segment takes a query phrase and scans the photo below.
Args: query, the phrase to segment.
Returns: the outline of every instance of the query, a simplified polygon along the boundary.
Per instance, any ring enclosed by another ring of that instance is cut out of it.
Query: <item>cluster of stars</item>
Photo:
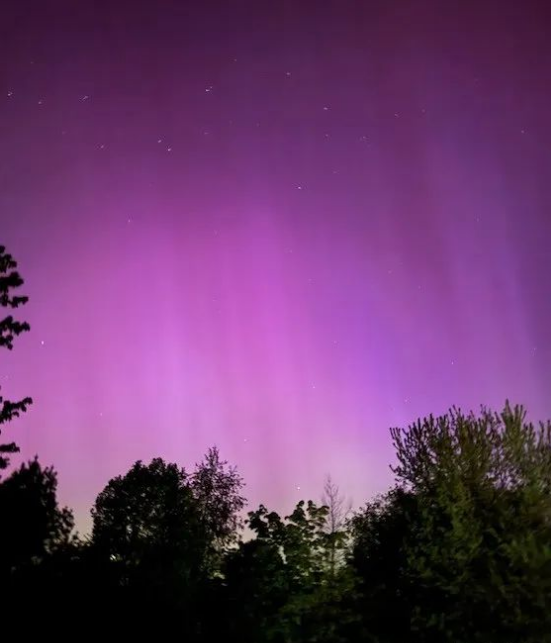
[[[164,145],[164,149],[167,154],[171,154],[174,149],[173,144],[164,144],[164,138],[158,138],[156,142],[160,145]],[[203,89],[206,94],[214,94],[214,85],[210,84]],[[364,134],[359,136],[357,140],[361,143],[368,144],[369,140],[367,135]],[[85,94],[80,96],[80,102],[88,102],[92,99],[90,94]],[[202,137],[209,137],[211,133],[209,129],[201,129]],[[322,106],[322,111],[327,113],[331,111],[330,105],[326,104]],[[107,147],[105,143],[101,143],[97,145],[97,149],[104,151]],[[324,140],[330,140],[331,134],[327,131],[323,133]],[[304,191],[305,187],[302,183],[296,186],[296,191]],[[39,106],[43,106],[45,102],[45,98],[40,97],[37,102]],[[11,89],[7,91],[7,97],[12,98],[15,92]],[[286,78],[291,78],[292,72],[286,70],[285,75]],[[255,127],[259,129],[261,125],[260,121],[255,121]],[[396,119],[400,117],[400,112],[394,112],[393,115]],[[339,170],[335,169],[330,172],[334,175],[339,174]],[[426,107],[420,110],[422,114],[426,114]],[[229,119],[228,123],[233,126],[233,119]],[[527,130],[521,129],[521,134],[525,134]],[[66,134],[66,130],[62,130],[62,135]],[[237,58],[233,58],[234,62],[237,62]]]

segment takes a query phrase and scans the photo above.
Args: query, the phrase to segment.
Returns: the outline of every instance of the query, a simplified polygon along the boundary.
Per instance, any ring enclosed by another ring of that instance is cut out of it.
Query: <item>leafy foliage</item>
[[[327,532],[326,527],[329,507],[301,501],[290,515],[283,519],[275,512],[269,512],[263,504],[255,511],[249,513],[248,526],[257,535],[254,539],[241,545],[238,550],[229,555],[225,572],[232,609],[230,626],[235,637],[245,641],[324,641],[328,643],[346,640],[343,633],[354,622],[343,601],[347,591],[353,590],[353,578],[344,564],[338,569],[330,564],[334,533]]]
[[[14,309],[27,303],[29,297],[12,295],[12,291],[18,289],[24,282],[17,270],[17,263],[11,255],[7,253],[4,246],[0,246],[0,306]],[[12,316],[9,316],[0,321],[0,347],[6,347],[11,351],[15,337],[26,331],[30,330],[28,323],[14,320]]]
[[[99,495],[92,510],[93,524],[92,540],[97,549],[103,552],[124,571],[124,582],[133,582],[136,576],[145,568],[160,565],[163,571],[183,557],[189,565],[200,566],[203,556],[201,550],[203,543],[197,539],[203,535],[199,525],[199,508],[192,491],[187,473],[175,464],[168,464],[159,458],[154,458],[148,466],[138,460],[126,475],[113,478]]]
[[[208,450],[203,461],[197,464],[194,472],[190,479],[190,484],[194,497],[197,502],[203,525],[208,535],[211,570],[214,574],[219,566],[222,554],[229,547],[238,540],[238,529],[242,526],[240,514],[246,503],[245,498],[240,494],[244,484],[235,467],[229,466],[227,462],[220,459],[219,451],[215,446]]]
[[[187,637],[197,630],[196,618],[177,619],[178,612],[186,605],[192,604],[206,566],[207,534],[201,521],[200,508],[194,496],[188,474],[176,465],[155,457],[147,466],[138,460],[126,475],[113,478],[98,496],[93,509],[92,556],[96,557],[101,574],[95,582],[107,589],[110,597],[109,604],[117,606],[117,618],[119,622],[131,619],[136,630],[151,626],[155,614],[163,612],[166,626],[177,627]]]
[[[17,271],[17,263],[11,255],[7,253],[4,246],[0,246],[0,307],[11,309],[17,308],[27,303],[29,297],[13,295],[13,291],[23,285],[23,280]],[[15,320],[11,314],[0,320],[0,346],[12,350],[15,337],[31,329],[28,323]],[[32,404],[32,399],[28,397],[16,402],[5,399],[0,395],[0,425],[7,423],[27,410],[28,406]],[[20,451],[15,442],[0,445],[0,470],[6,469],[9,464],[9,456]]]
[[[214,539],[223,543],[230,541],[235,537],[235,533],[241,525],[239,514],[246,502],[240,492],[243,487],[243,482],[235,467],[229,466],[227,462],[221,460],[217,447],[213,447],[208,450],[203,461],[197,465],[191,480],[192,489],[201,509],[202,515]]]
[[[398,461],[395,471],[399,486],[383,500],[369,506],[355,521],[355,564],[366,588],[366,608],[375,612],[394,595],[401,626],[396,634],[404,636],[409,628],[411,641],[497,642],[502,640],[531,642],[551,640],[551,572],[551,498],[549,494],[551,430],[549,424],[536,426],[526,422],[524,409],[508,405],[498,415],[483,409],[479,417],[453,408],[446,416],[419,421],[407,430],[394,429],[392,433]],[[384,625],[379,622],[378,634],[384,638]]]
[[[0,514],[2,518],[2,529],[0,529],[0,568],[4,575],[18,570],[22,566],[40,562],[61,548],[69,544],[74,523],[72,512],[68,509],[59,507],[57,499],[57,475],[52,467],[43,468],[35,458],[34,460],[22,465],[0,484]]]
[[[72,515],[56,503],[56,474],[33,461],[0,484],[0,510],[7,523],[0,532],[1,570],[10,592],[9,609],[24,602],[51,622],[58,598],[81,620],[88,620],[98,633],[118,627],[124,636],[178,636],[197,643],[228,638],[246,643],[541,643],[551,642],[551,426],[527,423],[524,409],[507,405],[501,413],[464,414],[454,407],[446,416],[424,418],[408,428],[391,431],[397,455],[395,487],[350,516],[337,487],[329,478],[325,484],[323,505],[301,500],[285,518],[261,505],[246,520],[251,539],[240,539],[243,482],[235,469],[221,460],[217,449],[211,449],[192,474],[157,457],[147,465],[139,461],[126,474],[112,479],[98,496],[93,511],[93,533],[89,543],[71,537]]]

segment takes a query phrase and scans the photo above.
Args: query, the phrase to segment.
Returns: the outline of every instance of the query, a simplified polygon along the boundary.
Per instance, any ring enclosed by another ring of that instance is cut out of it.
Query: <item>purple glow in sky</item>
[[[326,472],[359,504],[391,484],[389,428],[453,405],[501,407],[506,397],[527,405],[532,417],[551,417],[551,167],[549,6],[544,2],[355,1],[350,0],[258,2],[24,2],[8,0],[2,6],[3,37],[0,44],[0,240],[17,259],[31,300],[23,315],[33,327],[2,360],[1,383],[7,397],[32,395],[36,402],[28,414],[8,427],[4,437],[19,440],[25,459],[36,454],[59,470],[62,500],[73,506],[84,529],[93,499],[111,476],[125,472],[134,460],[161,456],[191,467],[213,443],[245,475],[249,500],[285,512],[301,497],[319,498]]]

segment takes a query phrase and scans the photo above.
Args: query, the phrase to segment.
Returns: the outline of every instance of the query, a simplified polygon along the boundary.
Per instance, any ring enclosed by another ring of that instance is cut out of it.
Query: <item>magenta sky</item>
[[[31,302],[24,313],[33,328],[1,362],[1,382],[6,396],[33,395],[33,410],[4,434],[20,441],[24,458],[36,454],[59,469],[62,499],[74,507],[84,529],[92,500],[111,476],[125,471],[135,459],[159,455],[191,466],[214,443],[245,475],[251,504],[263,502],[284,512],[300,497],[318,497],[327,471],[358,504],[391,483],[389,427],[456,404],[477,408],[482,402],[498,408],[507,397],[526,404],[534,417],[551,417],[551,127],[551,51],[545,2],[352,1],[348,0],[257,2],[4,2],[2,39],[0,43],[0,240],[18,258]]]

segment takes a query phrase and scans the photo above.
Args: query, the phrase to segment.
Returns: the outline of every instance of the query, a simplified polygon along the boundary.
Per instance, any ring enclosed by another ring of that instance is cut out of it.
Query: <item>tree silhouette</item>
[[[57,475],[52,467],[43,468],[35,458],[21,467],[0,483],[0,514],[2,521],[0,532],[0,568],[4,577],[19,570],[21,566],[41,563],[46,558],[69,543],[74,523],[72,512],[66,508],[60,508],[57,499]]]
[[[171,564],[176,559],[183,557],[191,567],[201,566],[201,550],[204,546],[204,542],[190,539],[199,535],[199,507],[194,497],[187,473],[175,464],[165,462],[160,458],[154,458],[148,466],[140,461],[136,462],[125,476],[118,476],[112,479],[98,496],[92,510],[93,524],[92,538],[95,545],[101,550],[106,552],[111,560],[120,564],[128,581],[152,559],[158,564]]]
[[[5,630],[9,632],[9,622],[14,621],[29,635],[42,633],[46,629],[53,631],[59,626],[59,604],[68,609],[74,598],[78,586],[70,576],[72,561],[78,549],[77,541],[72,532],[74,522],[72,512],[68,509],[60,506],[57,499],[57,475],[52,467],[43,467],[36,459],[23,465],[0,483],[0,595],[2,599],[2,612],[5,617]]]
[[[14,309],[27,303],[29,297],[13,295],[13,291],[23,285],[23,280],[17,271],[17,263],[11,255],[7,253],[4,246],[0,246],[0,307]],[[0,346],[12,350],[15,337],[31,329],[28,323],[15,320],[11,314],[0,320]],[[19,416],[32,403],[32,399],[28,397],[16,402],[5,399],[0,395],[0,426]],[[20,451],[15,442],[10,443],[0,444],[0,470],[6,469],[9,464],[9,456]]]
[[[244,484],[236,468],[221,460],[217,447],[212,447],[208,451],[202,462],[198,463],[190,480],[192,490],[199,507],[201,518],[209,536],[212,572],[220,565],[220,558],[226,548],[236,542],[241,524],[240,513],[246,503],[246,499],[240,494]]]
[[[188,636],[192,635],[197,625],[195,602],[198,586],[205,573],[208,542],[207,532],[202,523],[199,505],[195,499],[188,474],[175,464],[165,462],[160,458],[154,458],[148,466],[139,461],[135,463],[126,475],[113,478],[98,496],[92,511],[93,522],[92,545],[105,576],[97,582],[108,584],[112,603],[119,605],[118,614],[120,618],[132,619],[135,628],[147,627],[158,620],[175,627],[177,613],[184,611],[189,618],[178,618],[178,627]]]
[[[257,511],[249,513],[250,526],[256,533],[256,538],[240,544],[236,550],[228,552],[225,558],[224,573],[226,592],[226,627],[231,638],[246,643],[262,643],[270,641],[288,640],[288,625],[282,617],[282,611],[289,600],[291,589],[291,575],[284,559],[281,542],[284,525],[278,514],[274,512],[269,514],[262,505]]]
[[[328,508],[324,530],[327,534],[328,563],[329,567],[329,578],[335,576],[338,568],[343,564],[348,548],[348,533],[346,527],[348,518],[352,509],[351,501],[347,502],[341,494],[338,486],[332,479],[329,474],[325,480],[322,498],[322,504]]]
[[[414,643],[440,641],[496,643],[503,640],[530,643],[551,640],[551,497],[548,490],[551,477],[551,424],[535,426],[526,422],[524,409],[507,405],[498,415],[485,409],[477,416],[453,409],[445,416],[424,418],[406,429],[394,429],[392,433],[398,460],[395,470],[398,487],[384,499],[370,505],[355,521],[354,561],[363,582],[365,600],[362,613],[371,616],[364,624],[383,641],[408,639]],[[388,617],[377,622],[377,613]]]
[[[125,475],[114,477],[97,497],[93,510],[93,533],[88,543],[72,537],[73,515],[58,505],[56,472],[32,460],[0,483],[0,589],[6,614],[31,611],[40,627],[54,628],[60,602],[95,635],[117,631],[126,636],[178,636],[193,643],[227,639],[250,643],[429,643],[551,643],[551,424],[531,425],[521,407],[506,406],[502,413],[464,414],[456,408],[440,418],[428,417],[405,429],[391,430],[397,454],[395,486],[346,520],[346,507],[335,483],[326,480],[323,506],[301,500],[285,518],[262,505],[248,514],[247,525],[253,537],[245,542],[240,536],[243,483],[235,468],[222,461],[216,448],[211,448],[192,474],[157,457],[148,464],[137,461]]]
[[[410,523],[416,514],[416,496],[397,487],[368,503],[363,508],[356,512],[350,521],[351,536],[353,543],[350,562],[359,581],[355,607],[356,613],[361,616],[363,628],[363,636],[361,640],[373,640],[383,643],[399,643],[403,641],[413,640],[410,626],[412,605],[410,599],[410,586],[404,549]]]
[[[231,606],[230,629],[235,640],[262,642],[267,641],[292,641],[338,643],[351,640],[353,621],[346,596],[353,591],[352,577],[342,567],[329,578],[328,558],[329,536],[325,528],[329,508],[301,500],[291,514],[283,519],[275,512],[269,512],[263,504],[255,511],[249,513],[248,523],[256,538],[241,544],[237,550],[228,553],[225,571],[229,601]]]

